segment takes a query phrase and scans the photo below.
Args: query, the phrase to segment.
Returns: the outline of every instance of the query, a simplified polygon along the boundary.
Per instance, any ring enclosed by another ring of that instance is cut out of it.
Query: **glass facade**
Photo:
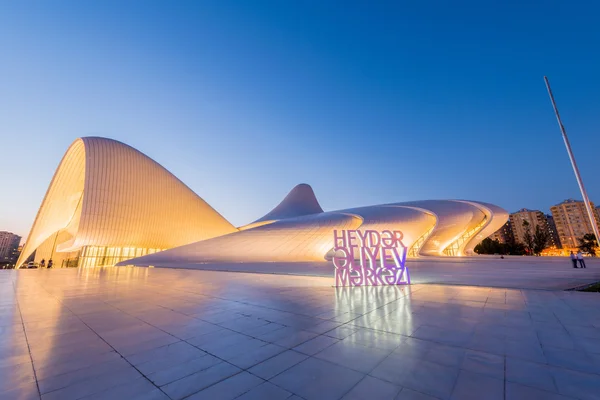
[[[474,235],[483,228],[487,221],[487,216],[484,216],[483,220],[475,226],[467,231],[443,250],[443,254],[450,256],[460,256],[460,250],[463,244],[469,241],[472,237]]]
[[[238,232],[236,228],[188,187],[157,163],[138,151],[120,142],[103,138],[89,137],[76,140],[67,151],[55,173],[38,213],[18,263],[22,264],[32,253],[36,252],[36,261],[52,259],[58,268],[66,260],[78,259],[77,254],[67,255],[62,253],[76,249],[81,251],[79,256],[83,265],[111,265],[118,260],[133,258],[153,250],[172,248],[231,233]],[[93,246],[99,248],[84,250],[81,246]]]
[[[422,235],[413,245],[410,249],[408,253],[408,257],[410,257],[415,258],[419,256],[419,253],[420,249],[425,241],[433,231],[435,227],[436,226],[434,226]]]
[[[84,268],[102,266],[113,266],[119,262],[138,257],[162,251],[165,249],[145,248],[123,247],[86,246],[81,249],[76,266]]]

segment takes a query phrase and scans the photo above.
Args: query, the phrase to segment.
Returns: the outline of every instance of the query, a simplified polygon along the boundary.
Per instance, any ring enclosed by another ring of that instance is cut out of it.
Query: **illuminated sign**
[[[370,230],[363,231],[357,230],[334,230],[334,246],[333,261],[335,273],[335,286],[372,286],[389,285],[410,284],[409,272],[405,265],[407,249],[402,242],[402,232],[385,230],[381,232]]]

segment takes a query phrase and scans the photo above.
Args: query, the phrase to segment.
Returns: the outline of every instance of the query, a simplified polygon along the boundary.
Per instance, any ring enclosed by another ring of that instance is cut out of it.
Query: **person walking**
[[[42,269],[43,268],[45,267],[45,259],[43,259],[40,261],[40,265]]]
[[[572,250],[570,253],[570,257],[573,264],[573,268],[578,268],[577,265],[577,258],[575,254],[574,254]]]
[[[47,268],[52,268],[53,264],[53,260],[51,258],[48,262],[48,264]]]
[[[587,268],[585,263],[583,255],[581,251],[578,251],[577,255],[577,259],[579,262],[581,268]]]

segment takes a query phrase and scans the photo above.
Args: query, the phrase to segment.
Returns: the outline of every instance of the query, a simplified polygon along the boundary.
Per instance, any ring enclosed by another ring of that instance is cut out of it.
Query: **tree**
[[[489,238],[485,239],[474,248],[474,251],[478,254],[490,254],[513,255],[525,255],[525,248],[523,244],[515,241],[511,236],[506,243],[501,243],[497,240],[493,240]]]
[[[594,234],[588,234],[590,233],[583,235],[583,237],[578,239],[580,243],[581,244],[577,247],[583,252],[588,253],[595,258],[596,254],[596,248],[598,247],[598,243],[597,242]]]
[[[530,225],[528,221],[524,220],[522,224],[525,231],[523,239],[526,252],[530,255],[533,254],[534,246],[534,241],[533,237],[531,233],[531,229]]]
[[[506,245],[505,243],[506,254],[513,255],[525,255],[526,253],[525,246],[521,243],[514,240],[510,240],[512,241],[507,241]]]
[[[504,246],[497,240],[493,240],[489,238],[486,238],[473,249],[478,254],[504,254]]]
[[[538,224],[536,227],[535,233],[533,237],[533,251],[535,255],[540,255],[542,251],[546,248],[549,240],[549,233],[541,228]]]

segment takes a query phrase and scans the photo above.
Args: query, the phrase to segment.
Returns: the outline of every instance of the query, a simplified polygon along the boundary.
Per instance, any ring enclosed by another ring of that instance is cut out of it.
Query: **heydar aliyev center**
[[[332,211],[322,210],[311,187],[305,184],[298,185],[272,210],[263,217],[245,226],[235,227],[188,187],[160,165],[132,147],[114,140],[96,137],[86,137],[75,140],[62,159],[43,200],[17,265],[21,265],[32,258],[36,261],[53,259],[54,267],[132,265],[174,266],[207,263],[323,261],[330,258],[334,244],[333,230],[380,230],[401,231],[409,257],[472,255],[475,245],[501,227],[508,220],[508,212],[488,203],[462,200],[429,200],[394,203]]]

